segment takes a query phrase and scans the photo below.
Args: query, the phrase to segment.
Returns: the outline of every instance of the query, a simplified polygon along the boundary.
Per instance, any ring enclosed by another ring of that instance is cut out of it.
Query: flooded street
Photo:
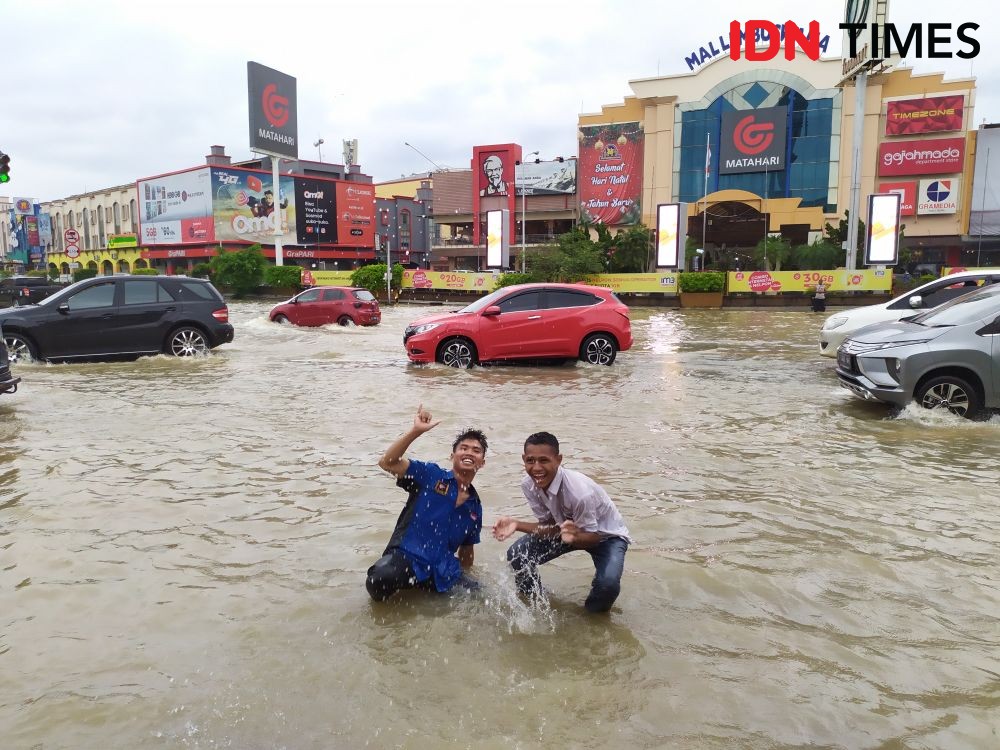
[[[1000,746],[1000,495],[997,489],[1000,417],[981,424],[910,407],[898,416],[848,396],[815,345],[822,317],[798,310],[633,310],[634,347],[610,367],[492,367],[463,371],[406,364],[402,328],[425,308],[390,308],[379,327],[302,329],[267,323],[268,303],[232,304],[236,341],[199,360],[151,358],[129,363],[18,366],[22,390],[0,399],[0,749],[83,748],[742,748],[988,748]],[[409,427],[420,402],[443,424],[415,443],[409,455],[446,464],[452,437],[467,425],[485,430],[491,449],[476,481],[486,513],[474,571],[484,591],[441,596],[409,592],[384,604],[371,603],[364,588],[365,569],[381,555],[406,496],[375,464],[385,447]],[[538,430],[552,431],[561,441],[564,465],[593,475],[617,503],[632,536],[619,600],[609,616],[587,616],[582,607],[594,571],[588,555],[576,553],[541,567],[551,606],[531,609],[516,598],[501,544],[484,530],[501,514],[530,516],[519,490],[522,440]]]

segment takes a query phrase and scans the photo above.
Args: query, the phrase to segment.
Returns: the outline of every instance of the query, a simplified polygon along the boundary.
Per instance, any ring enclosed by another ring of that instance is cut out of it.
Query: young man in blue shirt
[[[439,424],[421,405],[418,409],[411,429],[392,444],[380,459],[379,467],[397,477],[397,485],[408,491],[408,499],[382,557],[367,570],[366,588],[373,600],[384,601],[401,589],[418,588],[446,592],[463,577],[463,570],[471,567],[474,560],[474,545],[480,542],[482,523],[482,505],[472,481],[485,462],[487,439],[481,431],[470,428],[457,436],[452,447],[452,470],[446,470],[435,464],[405,458],[404,454],[413,441]]]

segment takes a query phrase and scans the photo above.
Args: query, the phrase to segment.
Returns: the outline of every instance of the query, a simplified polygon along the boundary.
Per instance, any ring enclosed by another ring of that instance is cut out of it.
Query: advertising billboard
[[[581,217],[593,223],[602,223],[608,226],[636,224],[641,220],[641,199],[644,134],[640,122],[579,127],[579,198],[581,205]]]
[[[509,225],[509,212],[505,209],[493,210],[487,212],[487,266],[491,268],[507,268],[509,264],[509,233],[507,229]]]
[[[304,178],[294,179],[295,205],[297,209],[296,236],[299,244],[337,243],[336,196],[336,184],[331,182]]]
[[[373,248],[375,243],[375,190],[373,185],[336,182],[336,205],[337,227],[336,235],[340,244],[353,246]]]
[[[916,212],[916,203],[917,183],[913,181],[907,182],[879,182],[878,189],[878,193],[896,193],[901,196],[900,216],[913,216]]]
[[[964,94],[908,99],[888,102],[885,131],[886,136],[913,135],[927,133],[957,131],[962,129],[964,112]]]
[[[897,260],[900,196],[894,193],[889,194],[873,194],[869,196],[865,265],[875,265],[896,266]]]
[[[677,268],[683,246],[681,239],[681,204],[661,204],[657,206],[656,223],[656,265],[660,268]],[[683,218],[685,222],[687,217],[685,212]]]
[[[944,139],[896,141],[879,144],[879,154],[878,175],[883,176],[901,176],[927,174],[944,174],[962,172],[965,150],[965,138],[944,138]]]
[[[290,242],[289,227],[296,229],[296,214],[294,177],[288,176],[280,178],[280,188],[275,195],[271,173],[235,169],[212,168],[213,201],[215,236],[217,241],[240,241],[273,245],[275,221],[279,219],[283,237]]]
[[[515,177],[515,189],[517,195],[571,195],[576,193],[577,159],[567,159],[562,161],[541,161],[537,163],[528,162],[517,166]]]
[[[216,239],[213,224],[211,171],[206,167],[137,181],[140,236],[142,245],[173,244],[185,242],[211,242]]]
[[[952,178],[944,179],[927,179],[919,181],[919,195],[917,209],[917,215],[953,214],[957,212],[960,189],[960,178]]]
[[[296,79],[281,72],[251,61],[247,63],[248,81],[250,145],[251,150],[293,158],[298,158],[296,95]]]

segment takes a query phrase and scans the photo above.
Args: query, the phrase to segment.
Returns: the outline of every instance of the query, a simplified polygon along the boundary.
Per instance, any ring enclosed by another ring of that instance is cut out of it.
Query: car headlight
[[[823,330],[831,330],[839,327],[843,325],[848,321],[848,317],[843,315],[836,315],[826,320],[823,326]]]
[[[419,334],[427,332],[436,328],[441,324],[438,323],[430,323],[416,326],[411,329],[414,334]]]

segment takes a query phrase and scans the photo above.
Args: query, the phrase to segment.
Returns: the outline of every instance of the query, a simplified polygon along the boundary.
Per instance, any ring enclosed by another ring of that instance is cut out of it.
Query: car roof
[[[517,285],[512,285],[504,288],[510,290],[522,290],[546,288],[553,288],[582,291],[603,291],[608,292],[612,291],[610,288],[606,287],[581,283],[543,282],[530,283]]]

